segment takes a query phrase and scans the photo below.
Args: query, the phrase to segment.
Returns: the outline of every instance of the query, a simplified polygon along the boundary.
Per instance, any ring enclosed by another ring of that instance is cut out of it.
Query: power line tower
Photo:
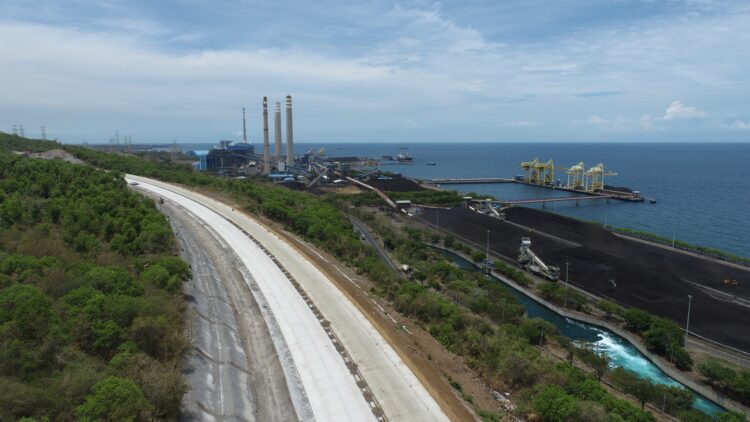
[[[19,136],[23,138],[25,138],[25,135],[23,125],[19,125]]]
[[[116,130],[115,133],[115,145],[116,149],[119,149],[120,142],[119,135],[119,130]]]
[[[47,141],[46,130],[45,126],[41,126],[41,139]]]
[[[18,136],[18,133],[17,126],[18,125],[14,124],[12,126],[12,133],[14,136]]]
[[[176,161],[177,156],[177,152],[176,139],[173,139],[173,143],[171,153],[171,159],[172,161]]]

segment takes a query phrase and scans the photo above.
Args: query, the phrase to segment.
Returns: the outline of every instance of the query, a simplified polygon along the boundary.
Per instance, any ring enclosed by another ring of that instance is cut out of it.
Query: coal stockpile
[[[690,327],[692,332],[739,349],[750,351],[750,338],[746,335],[750,322],[750,310],[733,302],[731,298],[688,283],[693,282],[739,297],[750,298],[750,272],[619,237],[596,225],[534,209],[515,207],[505,211],[508,221],[530,228],[526,229],[462,208],[444,210],[424,209],[419,218],[433,226],[439,211],[439,226],[484,246],[490,229],[490,249],[513,259],[517,257],[521,237],[528,236],[532,238],[532,248],[546,263],[559,266],[564,279],[565,263],[569,261],[570,281],[592,292],[673,320],[684,326],[688,302],[687,295],[693,295]],[[728,286],[722,282],[727,279],[738,281],[737,286]],[[540,232],[556,237],[543,236]]]
[[[423,191],[425,189],[415,182],[409,179],[403,178],[393,178],[395,179],[379,180],[371,180],[364,182],[367,184],[383,191],[398,192],[406,192]]]

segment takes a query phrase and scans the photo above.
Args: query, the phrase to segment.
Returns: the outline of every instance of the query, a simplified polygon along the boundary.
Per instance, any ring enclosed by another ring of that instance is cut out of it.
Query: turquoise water
[[[650,380],[655,383],[677,386],[683,386],[670,377],[650,361],[625,339],[610,331],[605,329],[563,317],[540,304],[524,294],[509,286],[500,280],[495,279],[510,292],[525,309],[529,318],[539,317],[555,325],[558,331],[578,344],[591,347],[608,357],[612,368],[620,366]],[[693,407],[706,413],[712,414],[726,410],[699,394],[694,392],[696,399],[693,403]],[[440,250],[442,254],[462,268],[472,270],[477,270],[476,266],[457,255],[446,251]]]

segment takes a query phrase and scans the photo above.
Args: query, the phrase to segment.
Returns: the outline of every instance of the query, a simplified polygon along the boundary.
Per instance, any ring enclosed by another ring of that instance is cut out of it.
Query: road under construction
[[[174,185],[134,176],[127,176],[127,180],[135,190],[162,199],[178,231],[177,236],[189,261],[199,267],[193,268],[196,279],[188,289],[189,300],[197,319],[190,332],[194,350],[189,360],[191,372],[187,373],[191,391],[186,397],[185,407],[194,419],[291,420],[378,420],[431,421],[450,420],[442,408],[411,369],[368,319],[328,277],[285,240],[248,216],[219,201]]]

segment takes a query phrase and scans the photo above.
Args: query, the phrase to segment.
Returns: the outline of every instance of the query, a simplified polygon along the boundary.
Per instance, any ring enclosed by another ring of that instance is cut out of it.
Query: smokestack
[[[245,109],[243,106],[242,110],[243,116],[242,114],[243,128],[243,142],[246,143],[247,143],[246,124],[246,118]]]
[[[269,143],[268,122],[268,118],[267,97],[263,97],[263,147],[264,161],[263,174],[268,175],[271,173],[270,168],[270,147]]]
[[[280,103],[277,101],[275,104],[275,113],[274,117],[275,129],[275,146],[274,157],[277,158],[282,155],[282,146],[281,123],[281,118]]]
[[[286,98],[286,131],[287,153],[287,157],[286,164],[288,168],[294,165],[293,135],[292,110],[292,100],[291,96],[287,95]]]

